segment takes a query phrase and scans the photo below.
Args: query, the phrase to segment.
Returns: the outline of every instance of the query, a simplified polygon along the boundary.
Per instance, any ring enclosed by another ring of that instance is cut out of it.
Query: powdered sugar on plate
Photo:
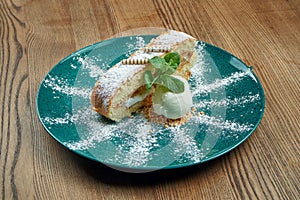
[[[83,57],[85,58],[79,57],[78,58],[78,62],[81,63],[81,69],[83,70],[87,70],[91,78],[95,78],[97,80],[104,74],[106,70],[103,70],[109,67],[108,66],[105,62],[102,62],[102,65],[99,69],[99,67],[95,62],[95,60],[87,56]],[[97,63],[101,62],[101,59],[97,59]]]
[[[145,46],[145,42],[143,37],[139,36],[131,36],[130,39],[131,42],[126,43],[126,47],[128,51],[127,52],[125,55],[127,56],[125,57],[128,57],[134,52],[137,50],[138,50],[144,47]]]
[[[54,98],[56,98],[55,94],[64,94],[70,96],[79,96],[84,98],[88,98],[89,97],[92,90],[91,88],[80,88],[71,86],[67,79],[57,76],[53,76],[49,74],[48,74],[46,78],[44,79],[43,86],[46,88],[51,88],[53,92],[54,96]]]
[[[260,95],[258,94],[254,94],[256,95],[250,95],[239,97],[240,98],[234,97],[233,99],[227,98],[222,99],[217,101],[218,100],[204,100],[194,105],[195,107],[200,108],[221,107],[219,106],[244,106],[245,104],[252,103],[259,100],[260,99]]]
[[[210,93],[215,90],[219,89],[220,87],[224,87],[236,82],[240,81],[243,78],[247,77],[247,75],[252,71],[248,70],[247,72],[236,72],[232,74],[228,77],[223,79],[216,79],[215,82],[212,83],[207,85],[202,85],[204,86],[200,87],[193,91],[193,95],[196,95],[206,93]]]

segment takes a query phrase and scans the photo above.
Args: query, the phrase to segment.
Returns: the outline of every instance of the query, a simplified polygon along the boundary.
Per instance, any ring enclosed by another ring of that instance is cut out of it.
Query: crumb
[[[146,106],[145,108],[144,106],[144,112],[143,112],[146,118],[152,122],[156,123],[157,124],[163,124],[165,128],[168,128],[170,126],[174,127],[175,126],[183,125],[184,124],[190,119],[192,115],[190,112],[188,113],[184,116],[180,118],[176,119],[169,119],[161,115],[156,114],[153,109],[153,107]]]
[[[195,113],[197,109],[195,108],[197,107],[192,107],[192,110],[191,108],[193,115]]]
[[[201,110],[198,114],[198,116],[203,115],[205,113],[202,111]]]

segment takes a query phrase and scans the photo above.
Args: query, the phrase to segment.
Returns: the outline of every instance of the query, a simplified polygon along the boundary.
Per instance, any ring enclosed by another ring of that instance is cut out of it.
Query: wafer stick
[[[147,52],[166,52],[170,51],[170,47],[166,46],[160,46],[156,47],[145,47],[144,51]]]
[[[149,60],[145,58],[141,59],[132,59],[128,58],[130,59],[124,59],[122,60],[122,64],[136,65],[145,64],[149,62]]]

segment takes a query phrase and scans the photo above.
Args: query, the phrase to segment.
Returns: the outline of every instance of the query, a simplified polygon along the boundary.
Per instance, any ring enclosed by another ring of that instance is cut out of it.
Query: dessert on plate
[[[187,115],[191,109],[192,105],[192,96],[189,87],[188,80],[191,74],[190,70],[197,60],[197,54],[195,51],[195,47],[197,40],[191,36],[181,32],[170,30],[152,39],[149,44],[133,53],[129,58],[121,61],[108,70],[95,84],[91,97],[91,103],[95,111],[108,118],[114,121],[119,121],[125,117],[130,117],[133,112],[143,111],[148,118],[162,118],[161,122],[164,123],[169,120],[177,120]]]

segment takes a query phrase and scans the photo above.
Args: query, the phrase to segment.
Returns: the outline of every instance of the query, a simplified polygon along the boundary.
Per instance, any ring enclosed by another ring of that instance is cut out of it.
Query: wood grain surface
[[[0,0],[0,151],[0,196],[4,199],[300,199],[300,48],[300,0],[197,0],[141,0],[137,1],[123,0],[50,0]],[[253,67],[255,73],[261,81],[266,94],[266,106],[264,116],[258,128],[250,138],[237,148],[223,156],[207,163],[187,168],[142,174],[128,174],[116,171],[73,154],[60,145],[44,130],[37,117],[35,98],[41,80],[56,63],[72,52],[86,46],[110,37],[121,32],[143,27],[163,27],[183,31],[201,40],[218,46],[232,53]]]

